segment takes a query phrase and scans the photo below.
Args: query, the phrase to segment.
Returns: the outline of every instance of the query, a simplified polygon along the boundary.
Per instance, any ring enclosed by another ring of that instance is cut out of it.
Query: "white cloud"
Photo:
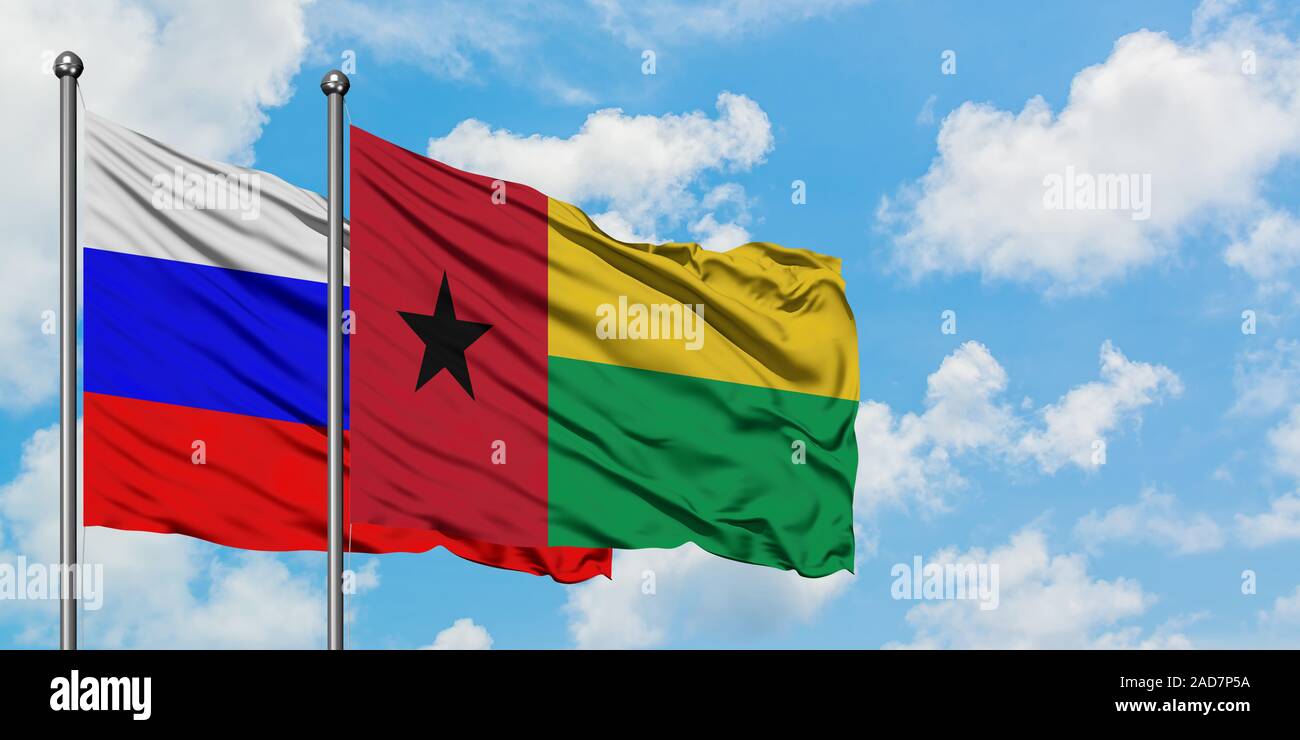
[[[544,101],[587,107],[597,102],[597,95],[547,67],[548,56],[540,49],[547,36],[559,33],[571,38],[575,24],[590,23],[583,8],[533,0],[518,0],[508,3],[489,4],[473,0],[381,0],[372,3],[353,0],[319,0],[308,17],[314,49],[314,63],[346,67],[350,61],[364,82],[364,71],[380,64],[419,68],[435,76],[470,83],[482,82],[485,71],[523,87]]]
[[[344,43],[357,43],[377,62],[419,66],[441,76],[456,79],[472,77],[479,59],[497,64],[511,59],[533,43],[525,13],[540,11],[534,3],[488,4],[453,0],[379,4],[358,2],[352,0],[326,0],[316,6],[310,16],[312,35],[322,46],[334,47]],[[369,63],[364,56],[357,60],[358,71]]]
[[[1122,627],[1099,637],[1091,647],[1102,650],[1190,650],[1196,647],[1183,631],[1185,627],[1208,616],[1207,612],[1202,611],[1189,615],[1180,615],[1172,618],[1154,628],[1148,635],[1144,636],[1142,628],[1137,626]]]
[[[845,571],[817,579],[804,578],[793,572],[746,564],[714,556],[692,544],[669,550],[636,550],[615,552],[614,580],[595,579],[571,588],[565,608],[571,634],[578,648],[649,648],[674,640],[694,638],[729,639],[767,634],[812,620],[824,606],[845,591],[855,578]]]
[[[235,558],[232,565],[215,560],[207,566],[207,572],[188,573],[190,581],[203,574],[210,582],[205,599],[178,594],[170,609],[153,614],[128,614],[129,621],[118,617],[117,622],[135,632],[130,645],[176,648],[201,648],[228,647],[265,649],[320,648],[325,642],[325,602],[323,590],[316,585],[316,579],[293,573],[277,556],[264,553],[245,553]],[[122,565],[140,569],[140,561],[128,560]],[[99,614],[88,617],[90,627]]]
[[[1281,410],[1300,400],[1300,341],[1279,339],[1271,349],[1248,351],[1239,356],[1234,369],[1234,384],[1236,399],[1230,413],[1246,415],[1267,415]]]
[[[1231,243],[1225,252],[1224,258],[1227,264],[1241,269],[1258,282],[1267,290],[1285,288],[1284,275],[1300,263],[1300,220],[1285,212],[1274,212],[1266,215],[1253,225],[1246,236]]]
[[[714,200],[691,193],[707,172],[745,171],[762,162],[774,143],[769,119],[756,102],[745,96],[724,92],[717,97],[718,116],[712,118],[700,111],[683,114],[629,116],[619,109],[604,109],[590,114],[578,132],[567,138],[516,134],[473,119],[463,121],[444,137],[429,139],[428,155],[453,166],[533,186],[551,196],[585,206],[604,206],[618,218],[599,217],[598,222],[614,231],[653,235],[657,225],[675,227],[684,215],[706,209],[710,214],[729,204],[734,205],[738,185],[732,185]],[[717,222],[697,223],[706,236],[720,234]]]
[[[632,224],[623,215],[616,211],[608,211],[598,214],[589,214],[601,229],[614,238],[629,243],[637,243],[658,244],[664,241],[657,235],[652,226],[648,232],[642,232],[639,227]]]
[[[745,226],[750,222],[749,203],[743,187],[736,183],[725,183],[710,190],[701,201],[701,208],[710,211],[689,226],[689,230],[693,238],[705,248],[722,251],[750,242],[752,237]],[[724,214],[724,220],[719,220],[719,214]]]
[[[993,401],[1007,388],[1007,373],[984,346],[974,342],[966,342],[943,360],[938,370],[927,378],[926,411],[925,415],[929,437],[944,448],[957,452],[972,448],[1002,444],[1013,426],[1012,412],[1006,405]]]
[[[751,241],[749,232],[742,226],[736,223],[719,223],[714,213],[708,213],[690,226],[690,232],[697,242],[706,249],[724,251]]]
[[[1180,512],[1174,495],[1147,488],[1142,491],[1137,503],[1115,506],[1099,516],[1095,510],[1076,522],[1075,535],[1092,551],[1109,542],[1145,542],[1168,548],[1177,554],[1189,554],[1217,550],[1224,546],[1226,538],[1220,526],[1205,513],[1190,515]]]
[[[1142,615],[1155,600],[1134,580],[1122,578],[1107,581],[1089,574],[1086,557],[1080,553],[1051,555],[1043,532],[1029,528],[1012,536],[1008,543],[991,550],[973,548],[963,553],[948,548],[927,559],[927,563],[997,563],[999,574],[999,601],[997,609],[983,610],[976,600],[925,601],[907,610],[906,622],[916,631],[910,642],[886,647],[984,649],[1188,647],[1185,636],[1164,631],[1143,639],[1140,630],[1120,624],[1124,620]]]
[[[868,400],[860,406],[855,428],[859,447],[859,461],[854,504],[863,515],[869,515],[882,505],[906,505],[910,500],[927,512],[946,510],[945,494],[965,484],[950,464],[953,456],[977,448],[1005,448],[1015,422],[1011,409],[996,399],[1007,387],[1007,374],[983,344],[968,341],[943,360],[939,368],[928,377],[924,413],[907,413],[896,420],[888,405]]]
[[[855,429],[859,450],[859,460],[854,498],[855,508],[864,516],[870,517],[876,510],[884,506],[905,507],[914,502],[924,512],[939,512],[947,509],[946,494],[962,487],[964,481],[951,466],[949,452],[931,443],[924,417],[909,412],[896,421],[889,406],[880,402],[867,401],[861,404],[855,422]]]
[[[288,648],[318,647],[324,640],[324,591],[317,577],[293,573],[279,556],[268,553],[242,553],[226,562],[217,557],[218,548],[187,537],[96,528],[82,529],[84,563],[103,565],[102,609],[82,612],[83,645],[98,647]],[[56,426],[37,431],[24,446],[19,471],[14,479],[0,488],[0,522],[3,533],[0,561],[14,563],[20,555],[30,563],[58,563],[58,430]],[[57,640],[56,601],[9,602],[0,617],[13,623],[27,639],[51,643]],[[374,582],[378,577],[372,572],[364,580]]]
[[[1269,611],[1261,611],[1259,617],[1262,622],[1279,625],[1300,625],[1300,586],[1297,586],[1293,593],[1289,595],[1278,597]]]
[[[734,38],[774,27],[826,15],[845,8],[865,4],[871,0],[802,0],[796,3],[770,2],[766,0],[694,0],[690,2],[671,0],[649,3],[632,0],[588,0],[598,13],[605,28],[632,46],[652,43],[671,44],[698,37],[719,38]]]
[[[0,404],[0,408],[23,408],[50,398],[56,389],[57,337],[41,334],[41,314],[58,308],[57,199],[58,163],[58,85],[50,69],[55,54],[69,48],[81,54],[87,68],[81,79],[85,104],[92,110],[201,156],[248,163],[267,108],[284,103],[307,43],[301,2],[268,3],[250,0],[225,3],[195,2],[160,4],[125,0],[114,3],[5,3],[0,6],[0,26],[10,31],[0,50],[0,63],[7,71],[8,98],[25,102],[6,111],[0,143],[0,160],[18,176],[6,178],[0,197],[6,204],[6,269],[0,272]]]
[[[351,568],[351,562],[345,562],[345,568],[351,570],[354,578],[353,585],[357,594],[377,589],[380,583],[379,568],[380,561],[377,557],[369,556],[360,568]]]
[[[965,484],[952,462],[961,455],[978,454],[1009,465],[1032,461],[1045,473],[1052,474],[1067,465],[1094,470],[1093,444],[1115,434],[1127,422],[1140,421],[1142,407],[1182,391],[1177,375],[1164,366],[1130,361],[1107,340],[1100,349],[1100,379],[1073,388],[1056,403],[1044,407],[1032,415],[1022,414],[1002,399],[1008,384],[1007,373],[984,345],[972,341],[962,344],[928,377],[924,411],[895,417],[888,405],[873,401],[862,403],[856,422],[859,462],[855,501],[860,513],[868,516],[880,506],[916,504],[925,512],[946,510],[946,497]]]
[[[1094,442],[1101,442],[1121,424],[1126,417],[1134,417],[1142,407],[1182,393],[1181,383],[1177,375],[1164,366],[1130,361],[1107,340],[1101,348],[1101,379],[1072,389],[1056,403],[1044,408],[1040,413],[1045,423],[1043,430],[1029,432],[1020,441],[1017,451],[1036,460],[1044,472],[1053,473],[1068,462],[1083,468],[1095,468],[1100,462],[1094,462]]]
[[[595,93],[579,86],[565,81],[551,74],[545,74],[538,79],[537,84],[541,90],[547,93],[548,97],[569,105],[580,106],[592,106],[598,101]]]
[[[917,124],[926,126],[934,124],[935,120],[935,114],[934,110],[938,100],[937,95],[931,94],[926,99],[917,115],[916,120]]]
[[[433,643],[420,649],[433,650],[490,650],[493,644],[493,639],[487,630],[469,618],[462,618],[455,620],[452,626],[441,631],[437,634]]]
[[[1237,514],[1235,518],[1238,537],[1247,547],[1260,547],[1290,540],[1300,539],[1300,494],[1291,493],[1275,499],[1271,504],[1269,511],[1254,515]]]
[[[1264,31],[1249,18],[1203,13],[1200,34],[1182,45],[1159,33],[1143,30],[1120,37],[1106,61],[1081,71],[1073,78],[1066,106],[1055,113],[1041,96],[1030,99],[1019,113],[967,101],[945,119],[937,139],[937,155],[926,174],[877,209],[882,225],[894,232],[894,263],[916,277],[937,273],[977,272],[986,278],[1041,285],[1050,293],[1083,292],[1175,255],[1180,237],[1202,225],[1218,228],[1253,222],[1270,209],[1260,200],[1263,181],[1283,160],[1300,152],[1300,48],[1292,39]],[[1136,221],[1128,210],[1055,210],[1044,207],[1045,177],[1065,174],[1067,166],[1088,174],[1150,174],[1150,219]],[[1243,246],[1229,258],[1252,268],[1283,258],[1274,244],[1265,258]],[[1243,49],[1255,52],[1256,74],[1243,74]]]
[[[1241,0],[1203,0],[1193,12],[1192,23],[1192,35],[1199,37],[1204,36],[1216,27],[1231,19],[1234,8]]]
[[[1273,453],[1273,466],[1283,473],[1300,478],[1300,404],[1292,407],[1286,419],[1281,422],[1268,432],[1267,438]]]

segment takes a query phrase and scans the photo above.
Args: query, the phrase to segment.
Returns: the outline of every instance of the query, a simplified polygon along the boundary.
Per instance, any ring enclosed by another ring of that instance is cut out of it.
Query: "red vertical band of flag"
[[[547,544],[547,197],[530,188],[463,172],[407,151],[354,127],[351,131],[351,299],[358,327],[352,339],[351,402],[356,519],[382,525],[436,530],[458,538],[534,546]],[[416,390],[424,345],[399,313],[433,314],[443,280],[453,295],[456,320],[492,325],[464,351],[473,395],[445,370]]]

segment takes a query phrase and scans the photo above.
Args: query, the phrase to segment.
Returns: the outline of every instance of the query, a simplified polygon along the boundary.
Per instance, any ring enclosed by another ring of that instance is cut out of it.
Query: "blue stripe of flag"
[[[326,283],[309,281],[88,248],[84,249],[84,383],[85,391],[286,421],[325,426],[327,419],[327,378]],[[348,343],[345,336],[345,429],[348,424]]]

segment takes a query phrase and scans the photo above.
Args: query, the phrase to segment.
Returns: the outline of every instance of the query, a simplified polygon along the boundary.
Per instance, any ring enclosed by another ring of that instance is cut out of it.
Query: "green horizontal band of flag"
[[[555,546],[670,549],[691,541],[709,552],[735,560],[793,570],[811,578],[853,568],[852,492],[858,456],[853,425],[857,401],[551,356],[548,360],[549,450],[548,454],[549,544]]]

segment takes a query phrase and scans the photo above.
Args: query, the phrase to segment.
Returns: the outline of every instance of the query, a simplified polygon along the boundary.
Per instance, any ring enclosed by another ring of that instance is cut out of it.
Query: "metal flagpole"
[[[67,51],[55,58],[53,70],[60,83],[60,334],[60,544],[62,577],[61,581],[60,648],[74,651],[77,647],[77,580],[76,576],[78,520],[77,409],[77,336],[78,268],[76,230],[77,140],[77,81],[85,66],[77,54]]]
[[[328,646],[330,650],[342,650],[344,646],[343,609],[343,359],[343,283],[344,279],[343,218],[343,112],[344,97],[350,86],[349,78],[339,70],[332,70],[322,78],[321,88],[328,100],[328,359],[328,589]]]

